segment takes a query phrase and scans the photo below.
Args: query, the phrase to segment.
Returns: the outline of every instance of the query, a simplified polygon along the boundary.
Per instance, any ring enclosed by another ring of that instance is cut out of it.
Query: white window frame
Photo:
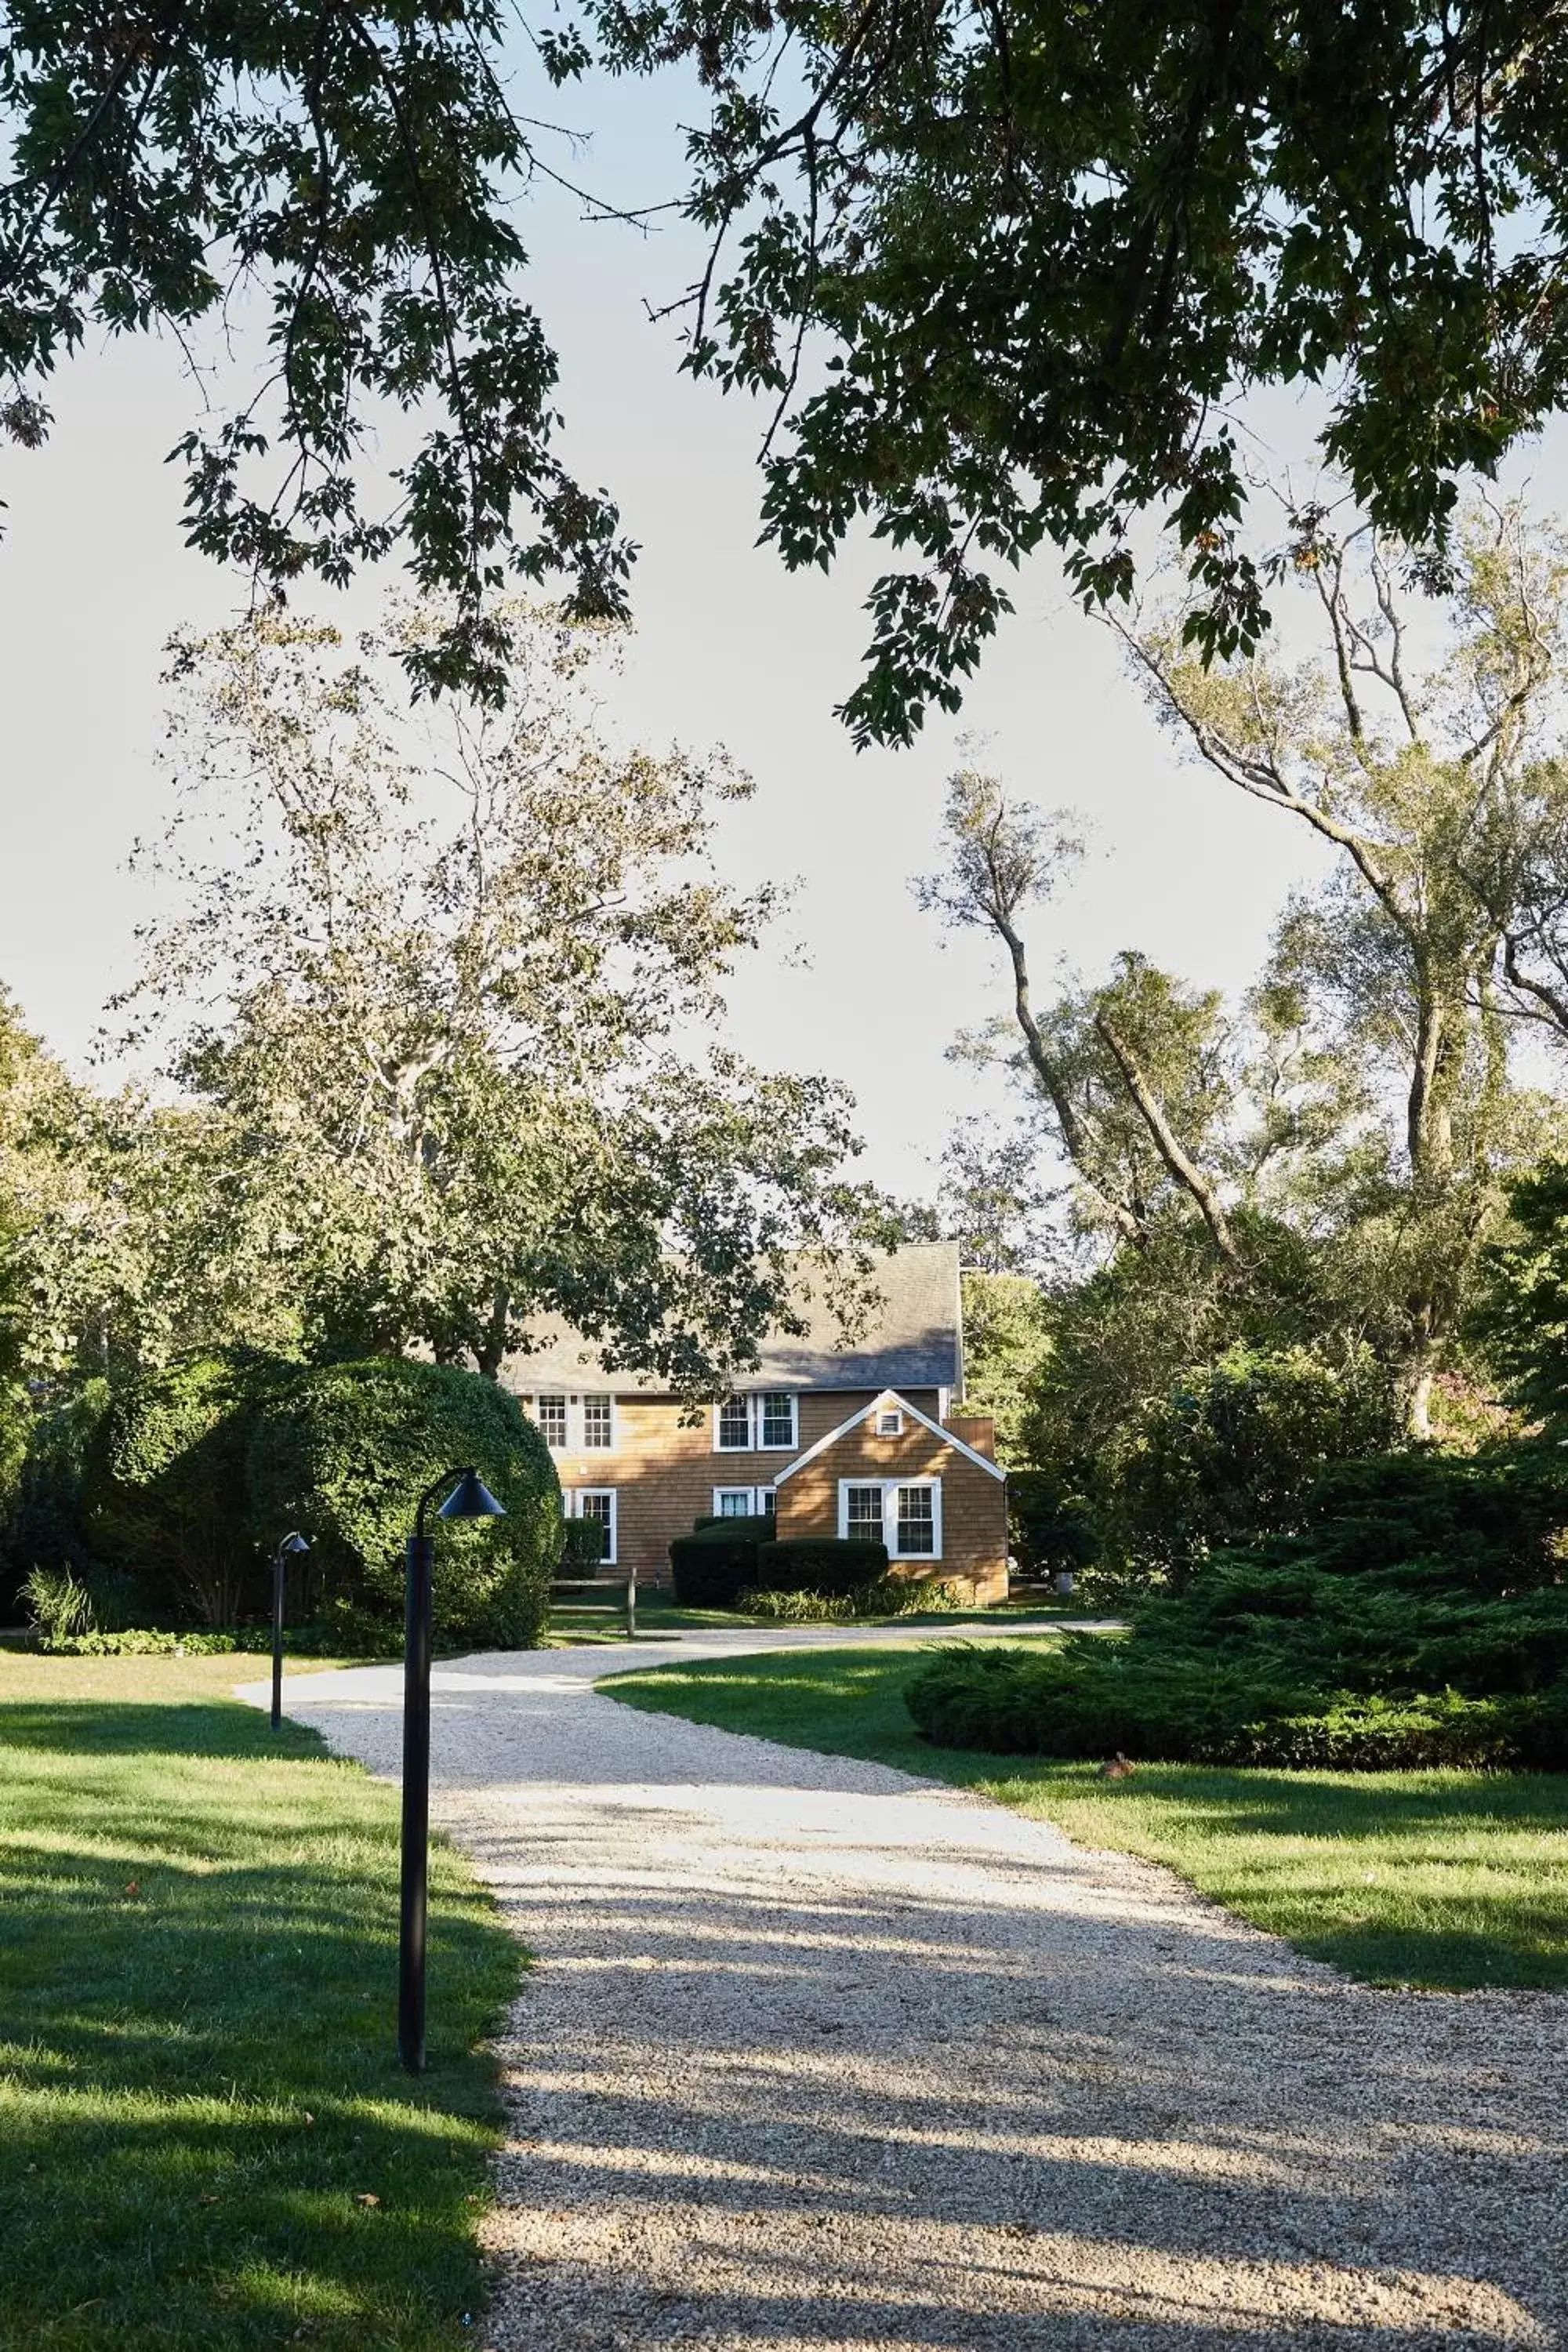
[[[859,1476],[838,1480],[838,1533],[841,1539],[848,1536],[848,1498],[850,1489],[881,1488],[882,1504],[882,1537],[890,1560],[941,1560],[943,1550],[942,1476],[901,1476],[884,1478]],[[904,1552],[898,1548],[898,1495],[900,1489],[925,1488],[932,1493],[932,1550]]]
[[[795,1453],[799,1449],[799,1392],[790,1391],[737,1391],[727,1399],[715,1401],[712,1409],[712,1448],[715,1453],[764,1452]],[[787,1440],[763,1440],[764,1404],[767,1399],[786,1401],[789,1404],[791,1434]],[[744,1403],[746,1415],[746,1437],[742,1444],[725,1441],[721,1434],[721,1416],[725,1404]]]
[[[560,1397],[564,1404],[565,1433],[559,1443],[546,1435],[545,1441],[552,1454],[584,1454],[602,1456],[617,1454],[622,1441],[617,1399],[612,1391],[571,1392],[552,1390],[522,1396],[519,1401],[544,1435],[539,1410],[542,1396]],[[590,1402],[608,1403],[610,1410],[610,1441],[608,1446],[589,1446],[585,1441],[585,1404]]]
[[[761,1486],[726,1486],[713,1487],[712,1492],[712,1513],[715,1517],[723,1517],[722,1498],[727,1496],[739,1496],[746,1497],[746,1516],[773,1516],[768,1506],[777,1503],[772,1485]]]
[[[614,1487],[592,1486],[567,1490],[563,1498],[567,1518],[579,1518],[596,1516],[584,1513],[581,1505],[585,1496],[607,1497],[610,1507],[608,1520],[608,1543],[599,1563],[600,1567],[615,1567],[618,1559],[618,1491]]]
[[[904,1433],[904,1416],[901,1409],[896,1407],[881,1408],[877,1416],[877,1434],[881,1437],[899,1437]]]
[[[589,1391],[569,1400],[569,1417],[575,1408],[578,1423],[576,1450],[587,1454],[613,1454],[618,1450],[619,1431],[616,1401],[613,1392]],[[607,1444],[589,1445],[586,1437],[586,1412],[589,1403],[607,1405],[609,1415],[609,1435]]]

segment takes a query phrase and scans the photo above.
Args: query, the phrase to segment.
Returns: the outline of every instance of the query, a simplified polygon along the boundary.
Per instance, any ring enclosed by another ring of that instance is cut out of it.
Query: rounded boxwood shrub
[[[456,1368],[388,1358],[318,1368],[300,1374],[269,1396],[249,1432],[247,1478],[252,1527],[267,1542],[296,1525],[308,1537],[324,1617],[350,1635],[359,1621],[402,1622],[405,1547],[419,1495],[447,1469],[472,1463],[506,1509],[504,1519],[450,1525],[429,1518],[437,1535],[434,1607],[437,1641],[503,1648],[536,1646],[548,1618],[549,1589],[563,1542],[560,1485],[544,1441],[509,1393],[479,1375]]]
[[[827,1599],[851,1595],[886,1577],[889,1555],[882,1541],[821,1537],[764,1541],[757,1547],[756,1588],[762,1591],[812,1593]]]
[[[757,1587],[759,1549],[773,1538],[774,1521],[764,1514],[700,1521],[691,1535],[671,1538],[669,1552],[674,1593],[678,1602],[686,1607],[732,1609],[742,1590]]]

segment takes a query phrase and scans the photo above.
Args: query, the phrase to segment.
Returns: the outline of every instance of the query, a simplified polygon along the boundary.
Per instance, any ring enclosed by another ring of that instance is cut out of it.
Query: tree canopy
[[[1008,569],[1049,541],[1091,602],[1129,591],[1135,516],[1164,517],[1193,565],[1192,639],[1207,654],[1251,648],[1265,628],[1264,581],[1239,527],[1247,492],[1233,402],[1259,384],[1321,386],[1324,447],[1385,529],[1442,564],[1458,484],[1563,404],[1568,350],[1557,286],[1568,219],[1568,22],[1523,0],[1381,0],[1376,7],[1048,0],[594,1],[541,25],[516,24],[495,0],[242,0],[240,5],[6,0],[0,13],[0,110],[10,142],[0,200],[0,425],[25,446],[47,434],[48,379],[90,333],[163,328],[197,345],[247,292],[265,319],[268,363],[181,440],[192,543],[281,589],[312,573],[331,581],[401,545],[421,586],[455,598],[441,638],[406,650],[417,683],[503,691],[506,666],[487,633],[486,601],[508,574],[568,573],[579,612],[619,612],[629,559],[610,499],[574,480],[555,453],[555,363],[545,325],[528,304],[515,203],[528,174],[544,169],[549,90],[599,63],[626,73],[691,68],[709,95],[679,201],[711,243],[692,296],[687,365],[765,396],[776,414],[763,453],[763,525],[788,565],[826,564],[863,523],[902,559],[874,588],[868,668],[844,709],[860,740],[908,741],[931,703],[952,709],[1005,604]],[[380,509],[368,440],[389,405],[411,417],[416,444]]]

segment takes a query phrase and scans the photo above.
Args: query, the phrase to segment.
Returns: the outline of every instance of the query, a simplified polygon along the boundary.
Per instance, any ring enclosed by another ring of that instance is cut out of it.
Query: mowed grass
[[[244,1658],[57,1660],[0,1654],[0,2346],[7,2352],[229,2352],[290,2342],[356,2352],[420,2352],[477,2341],[482,2279],[474,2240],[499,2122],[494,2065],[475,2045],[495,2025],[518,1979],[521,1953],[464,1864],[444,1846],[432,1854],[429,2071],[416,2082],[395,2064],[398,1829],[396,1791],[328,1757],[314,1733],[268,1719],[226,1696],[258,1664]]]
[[[639,1587],[637,1609],[637,1640],[667,1639],[687,1632],[763,1629],[780,1632],[801,1631],[780,1620],[730,1611],[686,1607],[647,1587]],[[994,1630],[1011,1616],[1028,1621],[1056,1618],[1083,1622],[1085,1611],[1069,1601],[983,1607],[973,1611],[914,1612],[898,1619],[858,1620],[863,1623],[895,1624],[916,1632],[961,1632],[965,1626],[979,1625]],[[627,1642],[621,1597],[625,1590],[624,1582],[607,1587],[615,1607],[560,1601],[552,1608],[546,1646],[587,1646]],[[836,1629],[828,1621],[816,1629],[827,1634]]]
[[[819,1651],[671,1666],[609,1677],[599,1687],[624,1703],[806,1748],[871,1759],[957,1785],[1057,1823],[1078,1843],[1161,1862],[1229,1910],[1368,1983],[1439,1989],[1568,1987],[1568,1777],[1437,1771],[1383,1775],[1142,1766],[1127,1780],[1106,1782],[1092,1766],[996,1757],[934,1747],[916,1733],[901,1690],[921,1654],[916,1649]]]

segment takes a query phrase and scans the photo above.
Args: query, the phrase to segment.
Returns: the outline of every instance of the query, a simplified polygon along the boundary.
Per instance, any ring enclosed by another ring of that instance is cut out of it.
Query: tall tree
[[[628,1364],[654,1370],[693,1394],[714,1387],[779,1318],[800,1252],[846,1307],[853,1302],[870,1205],[841,1171],[855,1149],[841,1093],[823,1080],[753,1071],[720,1047],[694,1055],[682,1041],[718,1029],[725,978],[770,916],[772,893],[736,897],[711,868],[714,805],[751,789],[723,759],[613,749],[599,733],[595,698],[614,635],[516,605],[489,616],[510,670],[504,713],[452,706],[420,728],[389,681],[410,640],[438,635],[445,615],[416,609],[351,651],[331,632],[272,615],[180,649],[173,751],[183,794],[160,860],[180,910],[149,930],[143,979],[121,1003],[128,1038],[158,1045],[163,1067],[214,1124],[231,1260],[248,1289],[298,1297],[310,1346],[399,1350],[417,1343],[493,1373],[539,1307],[562,1310]]]
[[[0,426],[26,446],[47,434],[48,379],[99,333],[166,330],[223,383],[183,442],[190,540],[282,589],[311,572],[331,580],[401,544],[421,585],[456,599],[440,638],[408,649],[416,679],[501,691],[506,662],[486,632],[484,602],[508,571],[569,573],[582,611],[617,611],[628,557],[610,502],[568,475],[553,447],[555,364],[545,327],[522,298],[518,192],[552,163],[551,90],[594,62],[648,74],[688,64],[710,95],[684,204],[713,246],[694,296],[689,364],[763,392],[779,411],[764,453],[764,526],[789,564],[828,562],[860,519],[911,562],[877,583],[869,671],[847,709],[860,736],[906,740],[931,700],[952,708],[1007,600],[996,574],[1051,539],[1091,599],[1127,588],[1134,514],[1164,510],[1195,568],[1198,642],[1222,651],[1261,633],[1260,581],[1234,525],[1246,496],[1229,403],[1250,384],[1310,382],[1326,388],[1325,443],[1387,525],[1415,542],[1443,535],[1456,484],[1562,404],[1568,359],[1553,294],[1565,233],[1568,26],[1530,0],[1384,0],[1376,7],[1054,0],[791,0],[585,3],[582,14],[523,25],[494,0],[6,0],[0,11]],[[405,412],[420,437],[383,505],[368,444],[385,409]],[[260,380],[237,373],[220,331],[240,295],[266,322]]]
[[[1207,668],[1186,649],[1179,612],[1152,629],[1121,628],[1157,710],[1195,756],[1237,789],[1308,827],[1340,854],[1328,887],[1286,918],[1276,968],[1331,1020],[1344,1050],[1394,1091],[1400,1109],[1396,1152],[1407,1188],[1410,1425],[1423,1431],[1432,1375],[1455,1331],[1478,1250],[1499,1205],[1500,1179],[1529,1142],[1510,1071],[1510,1010],[1536,1010],[1524,961],[1531,901],[1552,872],[1568,824],[1568,770],[1556,753],[1563,729],[1568,549],[1511,508],[1478,510],[1464,524],[1447,657],[1429,677],[1412,674],[1400,556],[1366,524],[1340,537],[1320,507],[1297,515],[1284,569],[1310,594],[1321,650],[1303,664],[1272,643],[1244,661]]]
[[[1194,640],[1210,653],[1252,645],[1263,631],[1262,581],[1236,525],[1247,498],[1234,401],[1249,385],[1305,382],[1323,388],[1323,445],[1386,527],[1413,543],[1442,542],[1459,481],[1563,404],[1568,364],[1554,295],[1568,225],[1568,23],[1528,0],[1392,0],[1353,8],[1271,0],[943,0],[913,11],[894,0],[809,0],[786,11],[684,0],[657,9],[587,0],[612,60],[644,69],[692,57],[712,91],[710,116],[694,139],[694,213],[712,236],[709,267],[691,295],[691,367],[762,393],[775,412],[765,454],[765,524],[790,563],[826,562],[862,520],[909,563],[877,582],[868,671],[846,708],[860,736],[905,741],[931,701],[952,709],[1007,601],[998,575],[1051,540],[1090,600],[1123,594],[1133,575],[1131,522],[1143,509],[1168,517],[1194,567]]]

